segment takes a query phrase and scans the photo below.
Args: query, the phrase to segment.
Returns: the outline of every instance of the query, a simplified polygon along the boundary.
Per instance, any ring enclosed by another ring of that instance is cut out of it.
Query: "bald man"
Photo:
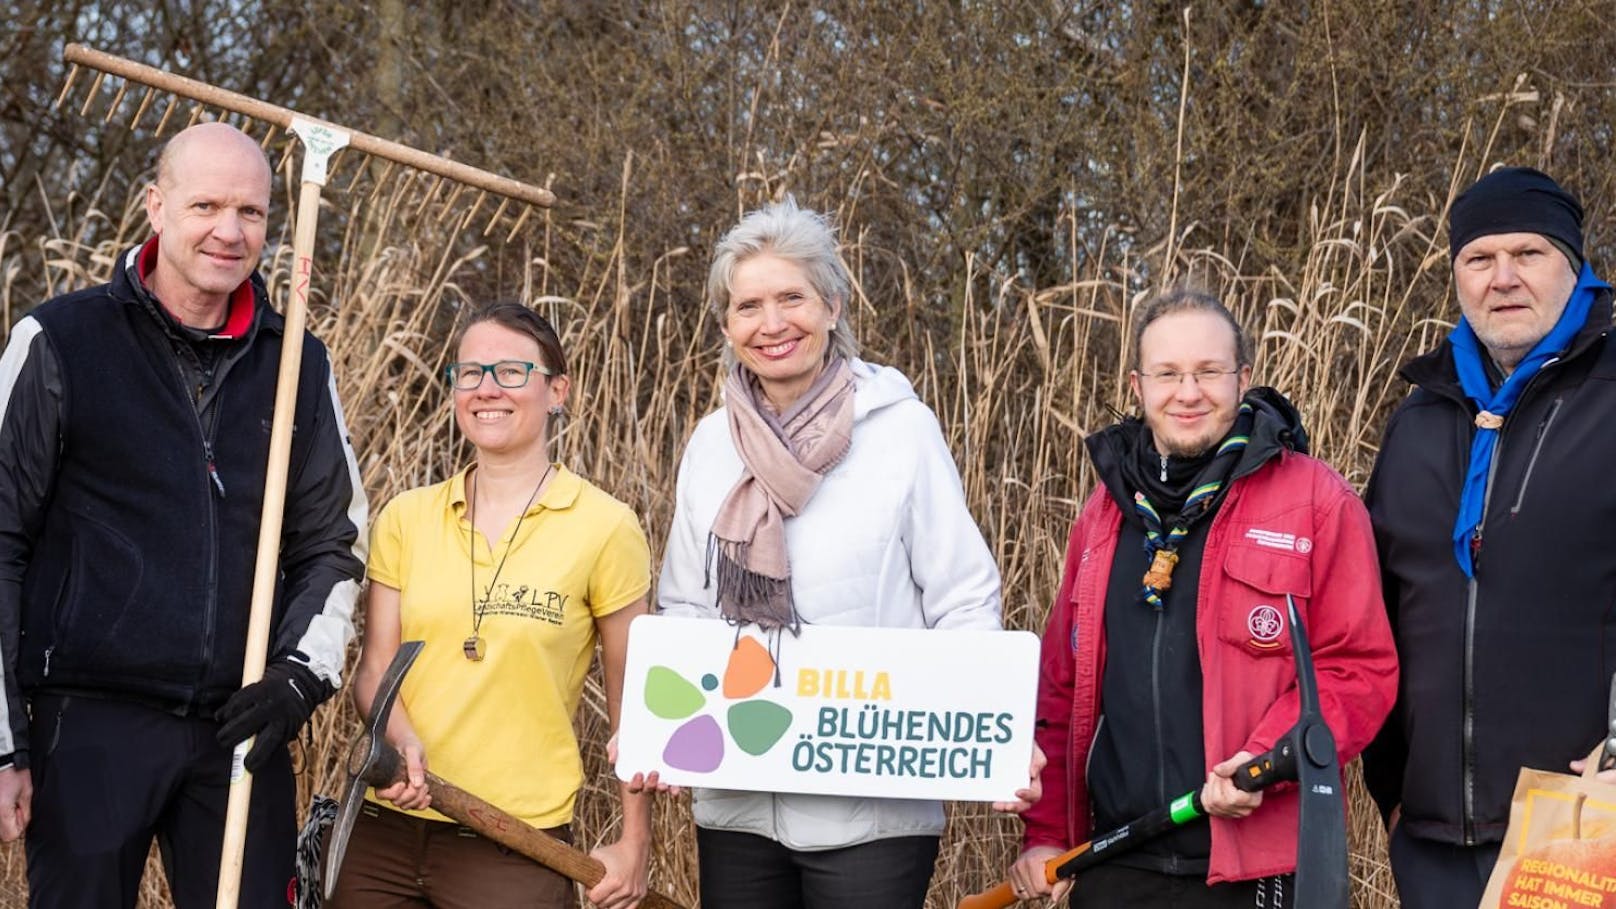
[[[156,836],[177,908],[213,905],[233,745],[256,734],[245,763],[255,776],[241,906],[284,907],[295,860],[294,780],[286,745],[338,684],[362,567],[366,507],[323,344],[305,334],[268,666],[263,681],[239,690],[283,321],[271,308],[257,267],[266,237],[272,170],[256,143],[227,124],[205,123],[181,132],[165,146],[144,202],[153,237],[119,257],[110,283],[58,297],[35,308],[13,328],[0,362],[0,718],[0,841],[25,835],[31,907],[134,907],[150,842]]]

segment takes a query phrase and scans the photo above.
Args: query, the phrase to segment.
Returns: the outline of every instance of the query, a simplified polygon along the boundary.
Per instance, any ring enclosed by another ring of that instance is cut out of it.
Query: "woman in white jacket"
[[[750,213],[717,244],[706,295],[727,341],[725,407],[701,420],[684,451],[678,475],[676,507],[660,578],[659,605],[664,614],[708,617],[789,634],[801,624],[992,629],[1000,627],[1000,577],[965,501],[961,481],[935,417],[900,371],[862,362],[844,317],[852,283],[825,218],[788,200]],[[697,789],[695,799],[702,906],[712,909],[922,907],[944,824],[943,807],[937,802]]]

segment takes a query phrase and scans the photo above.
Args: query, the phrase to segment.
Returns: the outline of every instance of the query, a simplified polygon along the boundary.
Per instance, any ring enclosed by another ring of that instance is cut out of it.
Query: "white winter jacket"
[[[919,400],[901,371],[851,360],[855,389],[855,423],[849,454],[827,474],[802,513],[785,521],[795,607],[803,623],[824,625],[996,629],[1001,623],[1000,575],[966,503],[958,472],[933,412]],[[941,802],[696,789],[694,814],[701,827],[759,834],[798,850],[839,848],[882,838],[942,833],[944,818]],[[659,582],[659,607],[663,614],[719,618],[714,588],[703,583],[709,531],[720,506],[744,468],[732,441],[724,408],[701,419],[684,451],[678,475],[676,505]]]

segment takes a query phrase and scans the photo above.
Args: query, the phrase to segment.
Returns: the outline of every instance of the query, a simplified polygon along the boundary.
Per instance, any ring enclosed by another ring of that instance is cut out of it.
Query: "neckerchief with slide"
[[[1136,491],[1134,497],[1135,508],[1145,527],[1145,548],[1153,560],[1142,581],[1141,600],[1158,610],[1165,608],[1161,593],[1171,586],[1171,576],[1178,559],[1177,550],[1194,525],[1211,513],[1227,488],[1228,480],[1248,443],[1254,419],[1253,406],[1248,402],[1241,402],[1232,431],[1219,445],[1215,454],[1196,478],[1180,512],[1169,527],[1164,527],[1163,519],[1144,492]]]
[[[1475,549],[1479,548],[1479,529],[1483,519],[1487,481],[1503,423],[1525,388],[1542,368],[1560,357],[1583,327],[1598,291],[1612,289],[1597,277],[1585,262],[1562,314],[1550,332],[1540,340],[1495,391],[1488,380],[1484,357],[1488,356],[1467,319],[1461,318],[1449,336],[1455,367],[1464,393],[1478,408],[1465,479],[1452,535],[1455,558],[1466,576],[1473,579]]]

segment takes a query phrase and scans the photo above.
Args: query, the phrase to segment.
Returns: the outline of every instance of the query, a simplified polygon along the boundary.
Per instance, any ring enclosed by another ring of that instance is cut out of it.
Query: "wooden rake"
[[[551,192],[394,142],[302,115],[295,111],[76,44],[68,44],[63,53],[70,68],[55,104],[59,108],[72,92],[82,68],[96,73],[79,112],[87,118],[101,96],[108,76],[122,79],[102,120],[109,123],[125,107],[131,85],[144,89],[129,125],[132,130],[161,105],[156,134],[160,136],[178,111],[190,124],[201,120],[211,108],[243,119],[237,126],[250,134],[251,120],[269,125],[260,143],[267,150],[277,131],[297,135],[304,151],[294,233],[293,289],[283,312],[286,324],[280,358],[242,682],[244,687],[261,679],[266,662],[296,396],[310,287],[314,272],[313,253],[318,210],[331,156],[342,148],[352,148],[387,162],[380,183],[398,166],[435,176],[421,205],[433,202],[446,186],[450,191],[441,204],[446,215],[468,187],[478,193],[463,222],[469,224],[491,194],[501,199],[482,232],[485,237],[504,219],[512,221],[506,241],[516,237],[535,206],[548,207],[555,201]],[[244,757],[252,743],[250,739],[235,748],[216,904],[221,909],[237,907],[252,778],[244,769]]]

